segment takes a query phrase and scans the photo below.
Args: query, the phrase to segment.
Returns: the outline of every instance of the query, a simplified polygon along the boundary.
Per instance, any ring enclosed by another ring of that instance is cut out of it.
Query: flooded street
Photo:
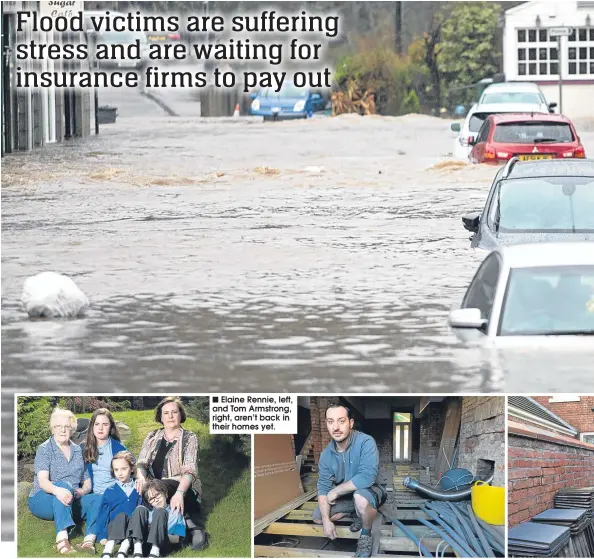
[[[266,124],[251,118],[210,119],[170,117],[149,100],[131,91],[117,101],[120,115],[116,124],[102,126],[100,135],[84,142],[52,146],[44,151],[5,158],[3,201],[2,307],[3,375],[4,390],[139,391],[177,390],[296,391],[503,391],[501,367],[492,367],[492,353],[458,343],[445,324],[448,311],[459,302],[484,252],[472,250],[459,215],[481,207],[494,173],[493,167],[456,164],[449,156],[453,143],[448,121],[417,115],[394,118],[348,116]],[[32,321],[21,311],[19,300],[24,278],[47,269],[70,275],[93,302],[87,318],[69,321]]]

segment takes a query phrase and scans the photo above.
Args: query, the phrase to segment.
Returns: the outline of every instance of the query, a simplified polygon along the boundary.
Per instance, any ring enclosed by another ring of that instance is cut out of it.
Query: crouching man
[[[371,557],[372,547],[371,528],[379,507],[385,502],[387,496],[384,488],[376,484],[379,465],[379,454],[374,439],[369,435],[353,430],[354,422],[349,409],[342,405],[332,404],[326,411],[326,425],[332,440],[320,455],[319,463],[318,496],[318,506],[313,512],[313,521],[318,524],[322,524],[325,536],[332,540],[337,539],[335,521],[347,517],[355,518],[349,529],[353,532],[361,531],[355,557]]]

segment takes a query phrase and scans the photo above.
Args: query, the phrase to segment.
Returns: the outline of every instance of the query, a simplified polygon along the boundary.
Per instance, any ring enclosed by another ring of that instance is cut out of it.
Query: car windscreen
[[[487,221],[488,227],[493,231],[503,233],[531,232],[540,233],[594,233],[594,177],[575,177],[568,176],[503,180],[499,182],[490,203]]]
[[[485,120],[489,115],[489,113],[475,113],[470,117],[469,122],[469,132],[478,132]]]
[[[305,99],[308,95],[308,90],[305,88],[297,88],[294,84],[290,83],[285,83],[281,88],[280,92],[276,92],[274,88],[263,88],[259,93],[259,97],[269,97],[292,98],[301,98]]]
[[[569,124],[565,123],[549,122],[537,122],[532,121],[526,122],[500,123],[496,124],[493,141],[504,143],[569,143],[574,141],[574,136]]]
[[[547,335],[594,334],[594,266],[584,265],[582,266],[561,266],[517,268],[511,270],[506,288],[499,327],[499,336],[520,335]]]
[[[485,93],[481,100],[481,104],[510,103],[516,103],[539,104],[543,103],[541,96],[535,92],[496,92],[491,93]]]

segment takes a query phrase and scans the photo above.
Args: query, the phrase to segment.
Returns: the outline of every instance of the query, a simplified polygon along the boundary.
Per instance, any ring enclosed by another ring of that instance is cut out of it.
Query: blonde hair
[[[50,417],[50,428],[51,430],[54,426],[58,417],[65,417],[69,419],[71,430],[75,432],[77,425],[77,420],[74,414],[69,410],[57,407],[53,411]]]

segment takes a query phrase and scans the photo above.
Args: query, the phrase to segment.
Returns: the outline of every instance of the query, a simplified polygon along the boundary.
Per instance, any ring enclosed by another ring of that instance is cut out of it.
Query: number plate
[[[533,154],[535,155],[529,154],[531,155],[518,155],[519,159],[523,161],[528,160],[538,160],[549,159],[553,159],[553,155],[551,154]]]

